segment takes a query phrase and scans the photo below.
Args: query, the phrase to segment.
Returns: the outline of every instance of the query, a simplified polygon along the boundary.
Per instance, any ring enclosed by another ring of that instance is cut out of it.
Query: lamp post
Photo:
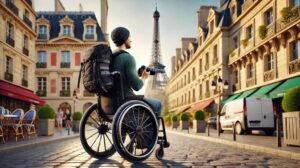
[[[74,89],[73,94],[73,101],[74,105],[73,103],[74,107],[73,109],[74,111],[73,114],[75,111],[75,109],[76,101],[78,97],[77,96],[76,89]]]
[[[223,91],[223,89],[227,90],[229,85],[226,79],[224,82],[224,83],[223,85],[223,80],[219,75],[218,78],[217,83],[214,81],[212,81],[212,89],[217,91],[218,97],[218,104],[217,121],[217,126],[218,136],[220,136],[220,119],[221,103],[221,95]]]

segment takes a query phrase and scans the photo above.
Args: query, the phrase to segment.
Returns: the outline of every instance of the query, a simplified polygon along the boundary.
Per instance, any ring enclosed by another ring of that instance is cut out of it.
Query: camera
[[[150,72],[150,75],[155,75],[156,71],[154,68],[150,68],[143,65],[144,66],[141,66],[138,70],[138,75],[141,76],[142,76],[143,71],[146,69],[146,72]]]

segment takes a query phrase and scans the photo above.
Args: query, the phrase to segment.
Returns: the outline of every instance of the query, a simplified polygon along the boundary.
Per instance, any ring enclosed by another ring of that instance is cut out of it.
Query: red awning
[[[195,105],[187,110],[185,111],[191,113],[196,111],[199,110],[204,110],[206,108],[214,102],[214,99],[210,99],[212,100],[209,100],[195,104]]]
[[[43,100],[32,92],[32,91],[26,89],[12,84],[1,81],[0,82],[0,94],[5,96],[13,98],[39,105],[44,105],[45,103],[45,101]]]
[[[190,108],[190,106],[186,106],[182,107],[175,111],[175,115],[177,115],[181,113]]]

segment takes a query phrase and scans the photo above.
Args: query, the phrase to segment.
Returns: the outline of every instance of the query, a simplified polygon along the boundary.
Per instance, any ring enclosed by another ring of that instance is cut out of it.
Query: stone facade
[[[171,79],[168,84],[167,90],[169,102],[168,107],[170,111],[175,111],[181,109],[186,106],[189,106],[209,100],[215,100],[211,107],[214,111],[218,111],[219,97],[219,93],[211,88],[212,81],[216,81],[219,75],[224,80],[228,81],[230,87],[226,90],[221,88],[221,101],[230,95],[238,93],[295,77],[300,75],[299,46],[299,31],[300,15],[299,1],[281,0],[245,0],[244,2],[232,0],[222,0],[220,8],[211,7],[205,23],[202,16],[198,16],[200,20],[198,21],[197,42],[198,45],[196,50],[190,52],[189,59],[177,59],[180,57],[184,57],[184,53],[180,51],[180,55],[171,59],[175,59]],[[292,15],[284,15],[282,9],[290,6]],[[201,15],[208,7],[201,7],[197,14]]]

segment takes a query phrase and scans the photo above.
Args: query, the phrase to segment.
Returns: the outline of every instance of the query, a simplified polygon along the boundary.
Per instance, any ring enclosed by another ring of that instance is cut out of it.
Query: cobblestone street
[[[193,166],[218,167],[293,167],[299,167],[300,161],[286,159],[238,149],[219,144],[214,143],[172,134],[169,134],[169,139],[171,143],[171,147],[165,150],[165,156],[162,162],[157,160],[154,154],[147,160],[142,163],[135,163],[133,164],[124,160],[117,154],[106,160],[97,160],[89,156],[82,148],[79,139],[67,140],[57,143],[52,143],[48,145],[41,145],[7,153],[1,153],[0,162],[0,167],[6,168],[11,167],[131,167],[129,166],[138,167],[159,167],[163,166],[168,167],[189,167]]]

